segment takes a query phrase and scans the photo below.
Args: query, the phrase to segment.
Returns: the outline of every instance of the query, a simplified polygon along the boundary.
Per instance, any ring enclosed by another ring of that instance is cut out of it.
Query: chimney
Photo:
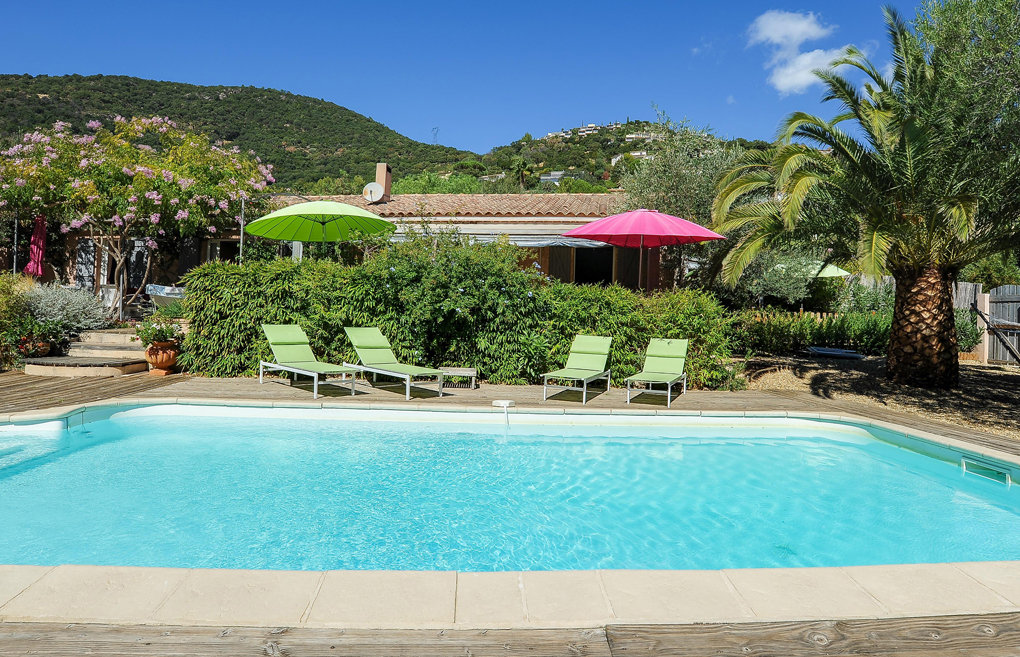
[[[377,163],[375,181],[383,187],[383,194],[380,200],[382,202],[387,202],[391,199],[392,169],[387,163]]]

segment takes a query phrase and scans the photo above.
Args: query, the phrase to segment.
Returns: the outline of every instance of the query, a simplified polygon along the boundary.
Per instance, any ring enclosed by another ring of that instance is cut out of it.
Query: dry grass
[[[868,358],[860,361],[779,357],[762,357],[751,361],[747,368],[748,388],[758,390],[784,390],[807,391],[824,398],[848,401],[916,413],[929,418],[972,428],[1020,440],[1020,368],[961,364],[961,387],[951,391],[937,391],[895,384],[885,378],[884,358]]]

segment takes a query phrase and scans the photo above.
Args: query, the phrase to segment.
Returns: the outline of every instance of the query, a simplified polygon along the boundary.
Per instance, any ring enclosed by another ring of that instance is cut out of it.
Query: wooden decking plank
[[[709,655],[720,657],[802,657],[856,655],[879,655],[886,657],[909,655],[913,657],[971,654],[980,655],[1020,654],[1020,612],[1000,614],[854,620],[683,625],[611,625],[606,628],[607,637],[614,657],[634,655],[669,655],[673,657],[702,657]]]
[[[0,373],[0,413],[14,413],[23,411],[44,409],[50,407],[92,402],[148,391],[184,380],[183,374],[164,377],[151,377],[146,374],[130,375],[119,377],[95,378],[35,377],[18,372]]]
[[[549,629],[501,630],[359,630],[300,628],[202,627],[40,623],[0,623],[0,655],[71,655],[80,654],[133,657],[156,655],[192,655],[198,657],[256,655],[285,655],[289,657],[415,655],[440,657],[542,655],[568,655],[576,657],[611,657],[604,630]]]

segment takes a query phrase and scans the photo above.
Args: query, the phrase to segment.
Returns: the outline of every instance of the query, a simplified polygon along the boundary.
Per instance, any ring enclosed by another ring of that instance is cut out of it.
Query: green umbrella
[[[362,208],[342,203],[330,201],[312,201],[291,205],[273,212],[252,222],[244,228],[247,233],[269,239],[308,242],[332,242],[350,239],[353,233],[368,235],[383,233],[395,230],[395,225]]]
[[[832,264],[827,264],[820,268],[819,272],[815,276],[815,278],[844,277],[852,275],[851,273]]]

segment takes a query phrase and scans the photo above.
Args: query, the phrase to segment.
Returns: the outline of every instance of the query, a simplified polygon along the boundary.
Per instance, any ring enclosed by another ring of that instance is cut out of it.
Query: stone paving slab
[[[67,622],[145,624],[370,628],[595,628],[616,623],[654,624],[733,623],[821,619],[896,618],[950,614],[989,614],[1020,611],[1017,602],[1020,561],[968,564],[932,564],[828,568],[757,569],[714,571],[545,571],[482,573],[387,571],[276,571],[181,569],[95,566],[10,566],[0,567],[0,622]]]

